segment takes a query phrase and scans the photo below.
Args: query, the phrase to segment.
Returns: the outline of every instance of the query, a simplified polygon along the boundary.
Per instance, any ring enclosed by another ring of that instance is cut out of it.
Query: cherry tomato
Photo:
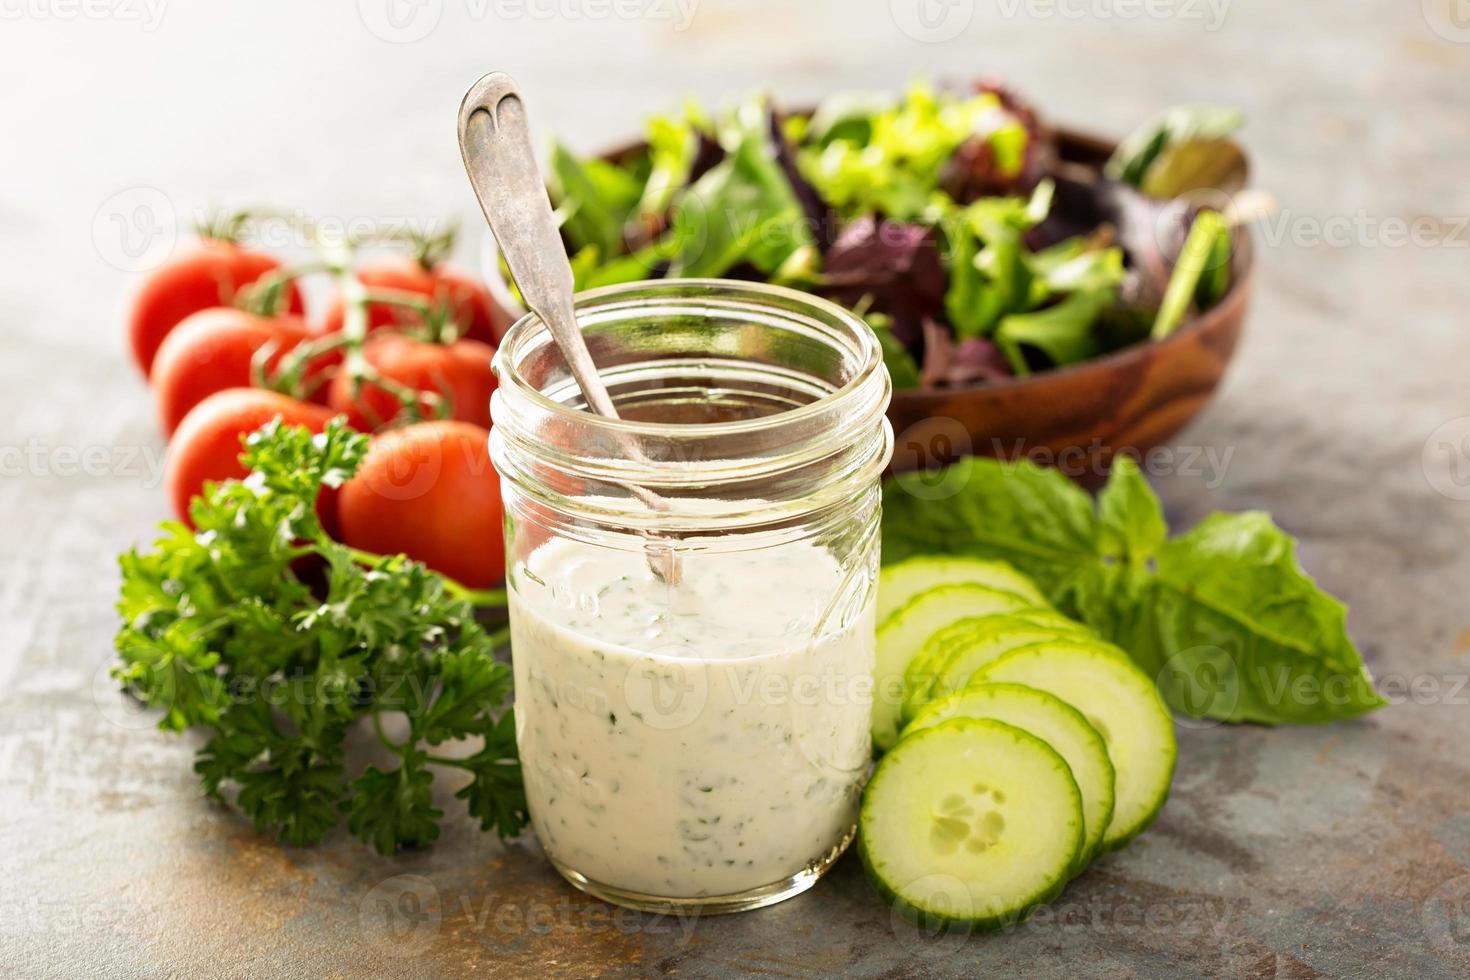
[[[444,265],[427,269],[414,259],[403,257],[387,257],[366,261],[356,270],[357,278],[369,289],[398,290],[426,297],[433,303],[453,303],[453,314],[461,337],[495,345],[510,325],[511,319],[494,301],[485,286],[469,275]],[[387,326],[410,327],[421,323],[421,318],[414,309],[387,304],[368,304],[368,330]],[[332,303],[319,329],[321,333],[340,332],[344,319],[344,304],[338,296]]]
[[[477,341],[463,340],[447,345],[424,342],[388,332],[370,337],[363,346],[363,356],[384,378],[420,391],[437,392],[450,402],[450,417],[486,428],[491,425],[489,399],[497,384],[490,366],[495,349]],[[352,379],[345,371],[337,373],[330,384],[325,403],[336,412],[346,413],[350,425],[366,432],[382,426],[401,412],[402,404],[391,393],[365,380],[355,399],[352,390]],[[420,410],[427,418],[434,412],[428,401],[420,400]]]
[[[185,415],[206,396],[228,388],[251,386],[251,363],[257,351],[269,344],[275,347],[266,364],[271,369],[295,346],[309,338],[309,330],[300,316],[265,317],[229,307],[215,307],[192,314],[167,335],[154,358],[150,378],[165,433],[172,434]],[[308,386],[341,357],[335,352],[315,359],[307,367],[305,380]]]
[[[504,580],[503,512],[499,480],[489,458],[487,430],[461,421],[440,420],[409,425],[377,437],[356,475],[341,488],[337,502],[342,541],[351,546],[379,554],[403,553],[469,587],[487,588]]]
[[[273,419],[280,418],[284,424],[305,426],[313,432],[320,432],[334,415],[328,409],[264,389],[254,388],[229,388],[209,395],[192,408],[173,433],[165,466],[165,485],[176,514],[192,526],[188,511],[190,500],[201,492],[205,482],[245,477],[248,471],[238,458],[243,450],[242,438]],[[330,534],[335,526],[335,509],[330,494],[324,493],[318,503],[318,516]]]
[[[154,357],[165,336],[184,318],[206,308],[231,304],[240,289],[281,266],[275,257],[226,242],[202,240],[193,249],[170,259],[148,276],[132,299],[127,320],[129,337],[135,361],[146,376],[150,373]],[[300,314],[304,309],[301,294],[293,281],[288,290],[285,311]]]

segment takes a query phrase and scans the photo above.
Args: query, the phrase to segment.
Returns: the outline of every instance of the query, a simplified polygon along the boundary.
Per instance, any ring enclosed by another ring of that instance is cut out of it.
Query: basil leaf
[[[1168,530],[1160,503],[1134,460],[1127,456],[1118,456],[1113,459],[1108,481],[1096,500],[1099,523],[1097,540],[1100,552],[1106,559],[1141,567],[1156,557],[1167,540]]]
[[[1346,630],[1345,606],[1324,592],[1299,568],[1292,539],[1261,512],[1211,515],[1191,531],[1172,540],[1160,550],[1147,604],[1149,625],[1161,663],[1157,677],[1172,704],[1195,715],[1236,721],[1315,723],[1362,715],[1387,703],[1377,693]]]
[[[1097,521],[1094,533],[1095,561],[1081,565],[1071,580],[1066,592],[1057,596],[1058,605],[1071,611],[1102,634],[1130,651],[1137,649],[1141,604],[1150,579],[1154,560],[1167,538],[1167,525],[1158,500],[1134,461],[1127,456],[1115,457],[1108,482],[1097,498]]]
[[[1297,565],[1293,540],[1262,514],[1213,515],[1191,531],[1170,539],[1159,502],[1133,460],[1119,457],[1094,509],[1087,495],[1060,474],[1031,464],[969,458],[943,470],[903,474],[889,481],[884,491],[883,561],[888,564],[917,554],[952,553],[1004,560],[1032,577],[1058,608],[1079,618],[1125,650],[1157,683],[1172,707],[1181,714],[1237,722],[1316,723],[1358,716],[1383,705],[1346,631],[1344,605],[1322,591]]]
[[[1064,591],[1079,569],[1095,559],[1095,519],[1088,495],[1060,473],[1025,461],[1013,463],[969,457],[939,471],[913,471],[895,477],[885,486],[882,531],[882,558],[885,564],[918,554],[953,553],[1004,559],[1035,580],[1050,596]]]

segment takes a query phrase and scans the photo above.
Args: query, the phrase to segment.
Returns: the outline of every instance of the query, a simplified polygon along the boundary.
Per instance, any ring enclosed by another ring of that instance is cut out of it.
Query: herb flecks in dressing
[[[643,554],[555,539],[514,570],[511,604],[518,738],[533,823],[544,847],[561,863],[604,885],[666,897],[726,896],[783,880],[824,858],[851,833],[869,753],[868,718],[874,641],[872,596],[861,603],[833,602],[852,585],[827,549],[802,540],[741,552],[700,549],[683,558],[682,581],[674,587],[654,577]],[[833,606],[857,610],[846,617],[824,614]]]

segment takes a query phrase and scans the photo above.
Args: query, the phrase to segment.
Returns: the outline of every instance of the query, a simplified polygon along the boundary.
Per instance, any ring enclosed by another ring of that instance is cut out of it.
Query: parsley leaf
[[[519,762],[515,754],[514,714],[508,710],[494,726],[484,732],[484,746],[478,753],[462,762],[475,778],[456,794],[456,798],[465,800],[471,815],[480,819],[482,830],[494,829],[502,836],[510,836],[526,823],[529,818]]]
[[[167,522],[152,550],[122,554],[116,677],[132,695],[161,711],[159,727],[174,732],[196,727],[209,730],[194,764],[206,794],[233,803],[261,831],[295,845],[315,843],[339,824],[345,811],[349,831],[383,853],[434,842],[442,814],[433,804],[433,766],[451,766],[471,771],[470,814],[507,837],[524,827],[526,812],[509,706],[510,671],[494,654],[505,637],[487,632],[461,586],[403,556],[365,556],[328,538],[316,516],[315,501],[323,486],[339,487],[357,469],[369,442],[338,419],[318,434],[272,422],[246,438],[242,459],[252,470],[247,478],[209,486],[190,511],[198,530]],[[384,747],[398,758],[398,766],[349,772],[345,763],[347,738],[368,723]],[[467,759],[430,755],[419,746],[476,739],[482,747]],[[383,720],[390,715],[408,722],[403,741],[387,739]]]

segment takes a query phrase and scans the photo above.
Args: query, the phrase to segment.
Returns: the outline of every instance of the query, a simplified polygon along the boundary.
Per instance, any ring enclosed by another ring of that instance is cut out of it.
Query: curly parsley
[[[205,728],[210,736],[194,762],[206,793],[219,800],[232,788],[235,804],[260,830],[296,846],[320,841],[346,813],[349,831],[381,853],[436,840],[442,811],[433,806],[433,766],[467,770],[472,780],[456,794],[484,829],[512,837],[525,825],[527,814],[510,708],[510,671],[493,656],[506,634],[488,632],[474,616],[477,594],[403,556],[367,556],[328,538],[314,509],[321,487],[340,487],[357,469],[369,442],[336,419],[320,435],[272,422],[247,438],[243,459],[253,472],[246,480],[209,485],[190,511],[197,530],[167,521],[152,551],[123,553],[115,677],[135,696],[163,713],[158,726],[167,731]],[[350,730],[369,726],[396,764],[352,772],[344,750]],[[474,739],[481,747],[464,758],[432,752],[441,743]]]

